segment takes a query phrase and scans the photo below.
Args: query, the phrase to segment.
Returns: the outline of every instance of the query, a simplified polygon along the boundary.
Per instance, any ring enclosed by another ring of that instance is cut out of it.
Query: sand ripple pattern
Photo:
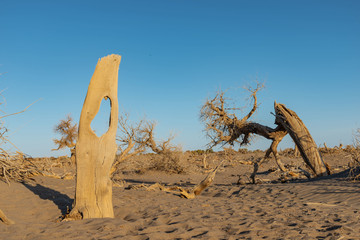
[[[33,186],[27,186],[22,184],[14,183],[9,187],[1,182],[0,187],[2,194],[0,202],[2,208],[10,218],[14,220],[17,224],[9,226],[0,224],[0,239],[360,239],[360,187],[359,183],[326,179],[312,182],[279,184],[245,185],[239,186],[232,184],[214,184],[196,199],[182,199],[172,194],[158,191],[148,191],[141,189],[126,190],[122,188],[114,188],[114,201],[115,219],[93,219],[71,222],[56,223],[55,219],[64,212],[71,205],[74,194],[74,181],[42,178]]]

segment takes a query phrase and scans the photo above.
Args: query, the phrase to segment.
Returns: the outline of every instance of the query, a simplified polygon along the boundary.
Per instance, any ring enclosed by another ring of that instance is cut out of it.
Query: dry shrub
[[[57,145],[57,148],[51,150],[55,151],[66,148],[66,147],[70,149],[72,163],[75,164],[75,148],[78,135],[78,127],[76,123],[73,123],[73,120],[70,114],[64,119],[60,120],[60,121],[54,128],[54,132],[61,135],[61,139],[53,139],[54,144]]]
[[[295,155],[295,149],[291,148],[287,148],[283,150],[282,150],[279,152],[280,156],[284,156],[291,157]]]
[[[357,151],[352,154],[352,163],[350,164],[350,168],[349,177],[354,180],[360,180],[360,155],[359,151]]]
[[[11,153],[0,146],[0,180],[10,184],[10,181],[22,182],[26,179],[30,179],[34,176],[40,174],[40,170],[30,161],[28,159],[24,154],[19,151],[15,153]],[[17,147],[10,142],[6,135],[8,131],[6,127],[4,127],[4,123],[2,121],[2,117],[0,117],[0,145],[8,143],[12,145],[17,149]]]
[[[152,159],[150,163],[149,170],[163,171],[164,172],[176,174],[180,174],[185,172],[184,156],[182,152],[176,152],[168,151],[161,154],[159,154]]]
[[[171,141],[175,138],[171,135],[168,139],[161,141],[154,139],[156,122],[144,119],[138,122],[130,122],[128,114],[124,113],[119,117],[119,127],[120,133],[117,137],[118,147],[119,153],[116,158],[111,170],[112,179],[119,172],[121,163],[130,158],[142,154],[148,150],[156,153],[160,157],[156,157],[150,168],[143,166],[138,172],[142,172],[147,169],[163,170],[164,166],[176,166],[177,158],[175,152],[180,152],[180,147],[173,145]],[[178,172],[175,167],[167,172]]]
[[[354,146],[350,152],[352,159],[352,161],[350,165],[350,170],[349,177],[354,180],[360,180],[360,127],[354,134]]]
[[[249,150],[245,148],[239,148],[238,151],[238,153],[243,154],[245,154],[249,153]]]
[[[10,154],[6,151],[0,147],[0,180],[5,182],[9,184],[11,181],[22,182],[27,179],[31,179],[33,176],[40,175],[41,173],[37,166],[27,159],[22,153],[18,152],[15,154]]]
[[[5,182],[9,184],[11,180],[21,182],[36,175],[40,175],[40,172],[26,157],[6,136],[8,130],[5,126],[4,119],[10,116],[13,116],[24,112],[33,104],[31,104],[23,110],[18,112],[8,114],[4,114],[4,110],[0,109],[0,167],[0,180]],[[18,150],[17,152],[13,154],[6,150],[4,145],[11,144],[14,148]],[[0,99],[0,107],[5,101],[4,97],[2,102]],[[2,91],[0,91],[0,97],[2,97]]]
[[[229,148],[225,147],[223,147],[224,153],[226,155],[234,155],[238,152],[237,151],[230,147]]]
[[[51,150],[59,150],[67,147],[71,149],[71,148],[75,147],[78,133],[78,128],[76,123],[73,123],[73,120],[70,114],[64,119],[60,120],[60,121],[54,128],[54,132],[61,135],[61,139],[53,139],[54,144],[56,144],[57,148]]]
[[[343,151],[346,151],[347,149],[354,147],[352,146],[346,146],[346,148],[343,148],[343,146],[340,142],[339,146],[335,146],[332,148],[327,146],[325,142],[324,145],[323,143],[324,147],[319,147],[319,151],[323,154],[337,154]]]
[[[214,153],[213,149],[208,149],[204,150],[200,149],[195,150],[188,151],[186,151],[192,154],[194,156],[200,156],[206,154]]]
[[[72,159],[66,156],[61,156],[56,158],[54,157],[46,158],[48,157],[42,158],[29,158],[29,162],[30,160],[34,166],[36,166],[39,171],[40,171],[41,175],[60,179],[70,179],[74,178],[75,174],[75,171]]]

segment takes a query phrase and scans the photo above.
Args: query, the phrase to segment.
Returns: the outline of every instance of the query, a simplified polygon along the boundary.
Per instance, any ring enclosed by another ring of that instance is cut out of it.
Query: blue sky
[[[0,74],[0,86],[7,103],[0,106],[4,113],[17,112],[38,99],[25,113],[4,119],[11,141],[25,153],[35,156],[54,156],[68,154],[68,151],[53,152],[54,125],[69,113],[78,121],[88,85],[98,58],[114,53],[122,55],[119,73],[119,102],[122,110],[128,112],[134,121],[145,117],[158,122],[156,134],[159,139],[165,139],[171,132],[176,134],[175,142],[182,145],[184,150],[204,148],[207,142],[199,118],[199,111],[206,98],[213,96],[219,89],[226,90],[239,108],[246,105],[247,93],[241,88],[257,79],[265,82],[266,87],[259,95],[260,107],[253,120],[273,127],[274,118],[271,114],[274,100],[284,104],[298,113],[319,145],[326,142],[328,146],[342,144],[352,144],[352,133],[360,124],[360,1],[257,1],[166,0],[160,1],[73,1],[22,1],[2,0],[0,11]],[[266,148],[271,143],[258,137],[249,148]],[[285,138],[280,148],[294,146],[289,138]]]

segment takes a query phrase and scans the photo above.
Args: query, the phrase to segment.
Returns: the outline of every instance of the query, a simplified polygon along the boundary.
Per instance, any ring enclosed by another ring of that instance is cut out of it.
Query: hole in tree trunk
[[[109,128],[110,122],[111,106],[111,102],[109,98],[104,98],[101,103],[100,108],[97,114],[91,123],[91,128],[98,137],[101,136],[107,132]]]

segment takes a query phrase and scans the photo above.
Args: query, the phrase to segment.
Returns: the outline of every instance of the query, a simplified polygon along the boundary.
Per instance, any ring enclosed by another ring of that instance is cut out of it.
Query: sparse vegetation
[[[170,173],[179,174],[184,173],[186,168],[185,165],[184,160],[184,156],[182,152],[177,152],[167,151],[162,153],[157,157],[151,159],[149,169],[152,170],[161,171]]]
[[[117,154],[116,158],[112,166],[111,171],[112,178],[118,168],[120,163],[133,156],[137,155],[146,151],[146,139],[142,134],[144,130],[145,126],[146,120],[142,120],[137,123],[130,123],[128,114],[124,113],[119,116],[118,127],[120,134],[117,135],[116,140],[118,143],[118,150],[119,154]]]
[[[10,116],[25,112],[27,108],[32,105],[30,105],[23,110],[15,113],[7,114],[3,114],[0,118],[0,176],[0,180],[10,184],[10,181],[16,181],[20,182],[39,174],[38,169],[28,161],[26,161],[26,157],[19,151],[14,154],[10,153],[3,148],[4,143],[9,143],[16,147],[6,136],[8,129],[4,125],[3,119]],[[0,208],[0,220],[6,224],[14,224],[14,222],[5,215]],[[0,102],[0,106],[1,106],[3,102]]]
[[[156,123],[155,122],[144,119],[136,123],[130,123],[128,114],[124,113],[119,118],[119,124],[118,124],[120,132],[117,137],[119,152],[113,165],[111,171],[113,179],[119,168],[120,163],[136,155],[147,152],[153,152],[158,155],[150,160],[148,169],[173,173],[180,173],[184,172],[184,168],[181,164],[183,154],[179,147],[172,144],[173,136],[171,136],[167,139],[162,141],[154,139]]]
[[[187,151],[194,155],[201,155],[205,154],[214,153],[214,150],[212,149],[208,149],[204,150],[200,149],[196,149],[198,150]]]
[[[72,118],[70,114],[64,119],[60,120],[60,121],[54,128],[54,132],[61,135],[61,139],[55,139],[53,140],[55,145],[57,145],[57,148],[51,150],[58,150],[66,148],[66,147],[70,149],[71,153],[71,158],[74,164],[75,162],[75,147],[78,134],[78,127],[76,123],[74,123]]]
[[[23,110],[15,113],[9,114],[3,114],[0,118],[0,180],[10,184],[10,181],[15,181],[20,182],[40,174],[39,169],[26,159],[28,158],[7,138],[8,129],[4,126],[5,124],[3,120],[7,117],[22,113],[31,105],[30,105]],[[14,153],[11,153],[3,147],[7,143],[8,143],[18,150]],[[1,101],[0,106],[3,105]]]
[[[360,180],[360,128],[356,130],[356,131],[354,134],[354,147],[350,153],[352,158],[352,162],[350,166],[350,178],[354,180]]]

